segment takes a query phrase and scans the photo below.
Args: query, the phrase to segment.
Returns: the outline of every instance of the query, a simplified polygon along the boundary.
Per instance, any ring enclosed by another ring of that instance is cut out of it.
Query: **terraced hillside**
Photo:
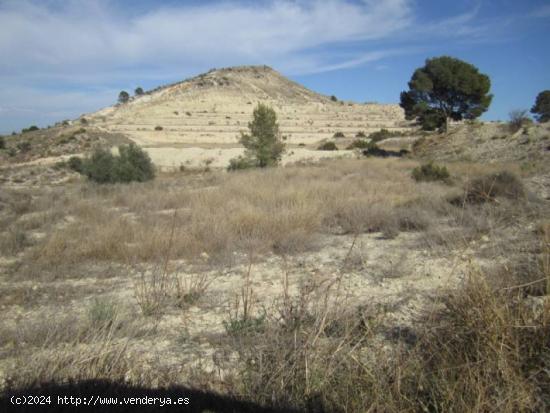
[[[128,103],[107,108],[86,116],[91,123],[106,131],[123,133],[140,145],[149,148],[186,148],[193,147],[205,149],[237,148],[239,132],[246,130],[254,107],[258,102],[267,103],[277,111],[281,130],[286,137],[289,145],[313,145],[322,140],[330,138],[338,131],[351,138],[359,131],[367,133],[384,128],[391,130],[402,130],[408,127],[400,107],[396,105],[362,104],[334,101],[327,97],[311,91],[296,83],[291,81],[267,66],[244,66],[211,71],[188,80],[151,91],[141,96],[132,98]]]

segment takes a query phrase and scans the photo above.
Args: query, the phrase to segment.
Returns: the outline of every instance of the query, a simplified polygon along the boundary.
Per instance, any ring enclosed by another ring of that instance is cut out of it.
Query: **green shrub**
[[[6,147],[5,138],[2,136],[0,136],[0,149],[5,149]]]
[[[28,128],[24,128],[22,129],[22,133],[30,132],[32,131],[36,131],[40,129],[35,125],[33,125]]]
[[[330,98],[331,101],[336,102],[338,101],[338,98],[334,95],[333,94]]]
[[[115,158],[111,152],[104,149],[96,149],[93,153],[90,158],[85,160],[83,171],[86,176],[92,181],[99,183],[111,183],[116,182],[115,163]]]
[[[162,131],[163,129],[163,127],[161,126],[157,126],[153,129],[156,131]]]
[[[75,156],[71,156],[73,157],[70,157],[67,163],[67,165],[70,169],[74,171],[82,174],[84,169],[83,162],[82,158]]]
[[[362,139],[356,139],[346,148],[349,149],[367,149],[369,146],[370,142],[366,140]]]
[[[345,134],[343,132],[337,131],[339,132],[335,132],[333,136],[335,138],[345,138]]]
[[[412,176],[416,181],[446,181],[449,179],[450,175],[446,167],[436,165],[431,162],[429,162],[413,169]]]
[[[154,178],[154,167],[148,154],[136,145],[131,143],[130,145],[120,146],[119,149],[119,156],[115,158],[115,164],[116,178],[118,182],[129,182],[134,181],[143,182]]]
[[[400,133],[393,133],[389,131],[386,129],[382,129],[379,131],[371,133],[368,137],[371,141],[375,142],[379,142],[380,141],[391,137],[400,135]]]
[[[318,150],[329,151],[333,151],[338,150],[338,148],[334,142],[330,141],[323,143],[318,147]]]
[[[91,180],[98,183],[112,183],[121,182],[125,183],[133,181],[142,182],[155,178],[154,167],[148,154],[135,144],[129,144],[131,145],[119,146],[119,156],[115,156],[109,151],[102,149],[96,149],[90,158],[83,161],[82,172]]]
[[[230,160],[227,169],[229,171],[233,171],[247,169],[255,167],[254,163],[250,158],[242,156],[240,156]]]
[[[94,326],[98,327],[109,326],[113,324],[117,316],[117,309],[115,303],[112,301],[103,299],[95,298],[88,308],[87,312],[89,322]]]
[[[7,151],[8,155],[11,157],[15,157],[17,153],[15,149],[16,148],[9,148]]]
[[[255,166],[260,167],[276,166],[279,162],[285,149],[284,137],[280,133],[276,112],[270,107],[261,103],[253,110],[253,120],[248,124],[249,132],[245,134],[241,132],[240,143],[246,148],[245,155]]]

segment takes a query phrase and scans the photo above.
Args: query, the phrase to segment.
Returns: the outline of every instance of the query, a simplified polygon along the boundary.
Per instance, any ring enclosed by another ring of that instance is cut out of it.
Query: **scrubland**
[[[522,182],[522,170],[515,164],[446,163],[451,178],[444,182],[416,182],[410,175],[419,162],[405,159],[343,160],[230,173],[214,172],[161,174],[155,181],[136,184],[97,185],[75,179],[59,186],[3,189],[0,195],[0,310],[0,384],[5,392],[41,388],[45,383],[77,386],[87,380],[106,380],[114,389],[121,384],[160,388],[177,384],[287,411],[335,412],[490,411],[498,412],[543,411],[550,407],[550,304],[547,299],[550,276],[550,231],[548,202],[529,191]]]

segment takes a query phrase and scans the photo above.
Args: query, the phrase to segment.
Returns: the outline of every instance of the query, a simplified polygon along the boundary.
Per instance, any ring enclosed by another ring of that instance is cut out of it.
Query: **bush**
[[[161,126],[157,126],[153,129],[156,131],[162,131],[163,129],[163,127]]]
[[[243,156],[239,156],[239,157],[231,159],[227,168],[228,171],[231,171],[247,169],[251,168],[255,166],[251,159],[248,158]]]
[[[338,101],[337,97],[334,95],[333,94],[330,98],[331,101],[336,102]]]
[[[123,182],[125,183],[133,181],[143,182],[154,178],[154,168],[149,155],[140,148],[134,144],[119,147],[119,156],[115,156],[109,151],[102,149],[95,150],[91,157],[83,162],[82,172],[91,180],[98,183],[110,183]]]
[[[357,137],[355,138],[366,138],[366,136],[364,132],[362,131],[358,131],[360,132],[357,132],[355,136]]]
[[[83,118],[80,119],[80,123],[83,125],[87,125],[88,124],[88,120],[87,119],[83,117]]]
[[[342,132],[339,131],[334,133],[333,138],[345,138],[345,134]]]
[[[82,174],[84,170],[83,162],[82,158],[75,156],[71,156],[73,157],[70,157],[67,163],[67,165],[70,169],[74,171]]]
[[[372,141],[374,142],[378,142],[393,136],[393,134],[386,129],[381,129],[380,131],[374,132],[370,134],[369,134],[368,138]]]
[[[29,151],[31,150],[31,146],[30,142],[21,142],[16,145],[19,150],[24,153]]]
[[[116,177],[119,182],[129,182],[134,181],[143,182],[154,178],[154,167],[148,154],[136,145],[134,143],[129,145],[119,147],[119,157],[115,158]]]
[[[362,139],[356,139],[346,148],[349,149],[367,149],[369,146],[369,141]]]
[[[463,201],[471,203],[479,203],[493,201],[497,198],[500,197],[516,200],[526,197],[526,190],[520,178],[510,171],[503,171],[490,174],[474,179],[467,184],[463,198],[454,200],[455,203]]]
[[[2,136],[0,136],[0,149],[5,149],[6,147],[5,138]]]
[[[116,182],[115,175],[115,158],[111,152],[103,149],[96,149],[90,158],[85,160],[83,171],[86,176],[92,181],[99,183],[111,183]]]
[[[446,167],[436,165],[431,162],[429,162],[413,169],[412,175],[413,179],[419,182],[422,181],[446,181],[449,179],[450,175]]]
[[[33,131],[36,131],[40,129],[35,125],[33,125],[28,128],[23,128],[21,132],[21,133],[25,133]]]
[[[509,121],[508,126],[511,133],[514,133],[521,129],[523,126],[531,121],[527,116],[527,110],[514,110],[509,113]]]
[[[338,148],[334,142],[329,141],[322,144],[318,147],[318,150],[329,151],[333,151],[338,150]]]

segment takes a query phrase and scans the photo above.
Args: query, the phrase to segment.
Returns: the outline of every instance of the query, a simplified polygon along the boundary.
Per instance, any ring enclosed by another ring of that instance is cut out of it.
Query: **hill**
[[[94,124],[109,131],[124,133],[141,145],[188,144],[206,146],[214,144],[234,145],[239,132],[246,129],[254,107],[259,102],[267,103],[277,111],[281,128],[291,144],[311,144],[333,136],[336,131],[354,136],[358,131],[369,132],[385,128],[391,130],[400,130],[407,127],[401,108],[397,105],[362,104],[333,101],[328,97],[314,92],[288,79],[267,66],[243,66],[214,70],[182,82],[160,88],[134,98],[126,104],[113,106],[86,116]]]

